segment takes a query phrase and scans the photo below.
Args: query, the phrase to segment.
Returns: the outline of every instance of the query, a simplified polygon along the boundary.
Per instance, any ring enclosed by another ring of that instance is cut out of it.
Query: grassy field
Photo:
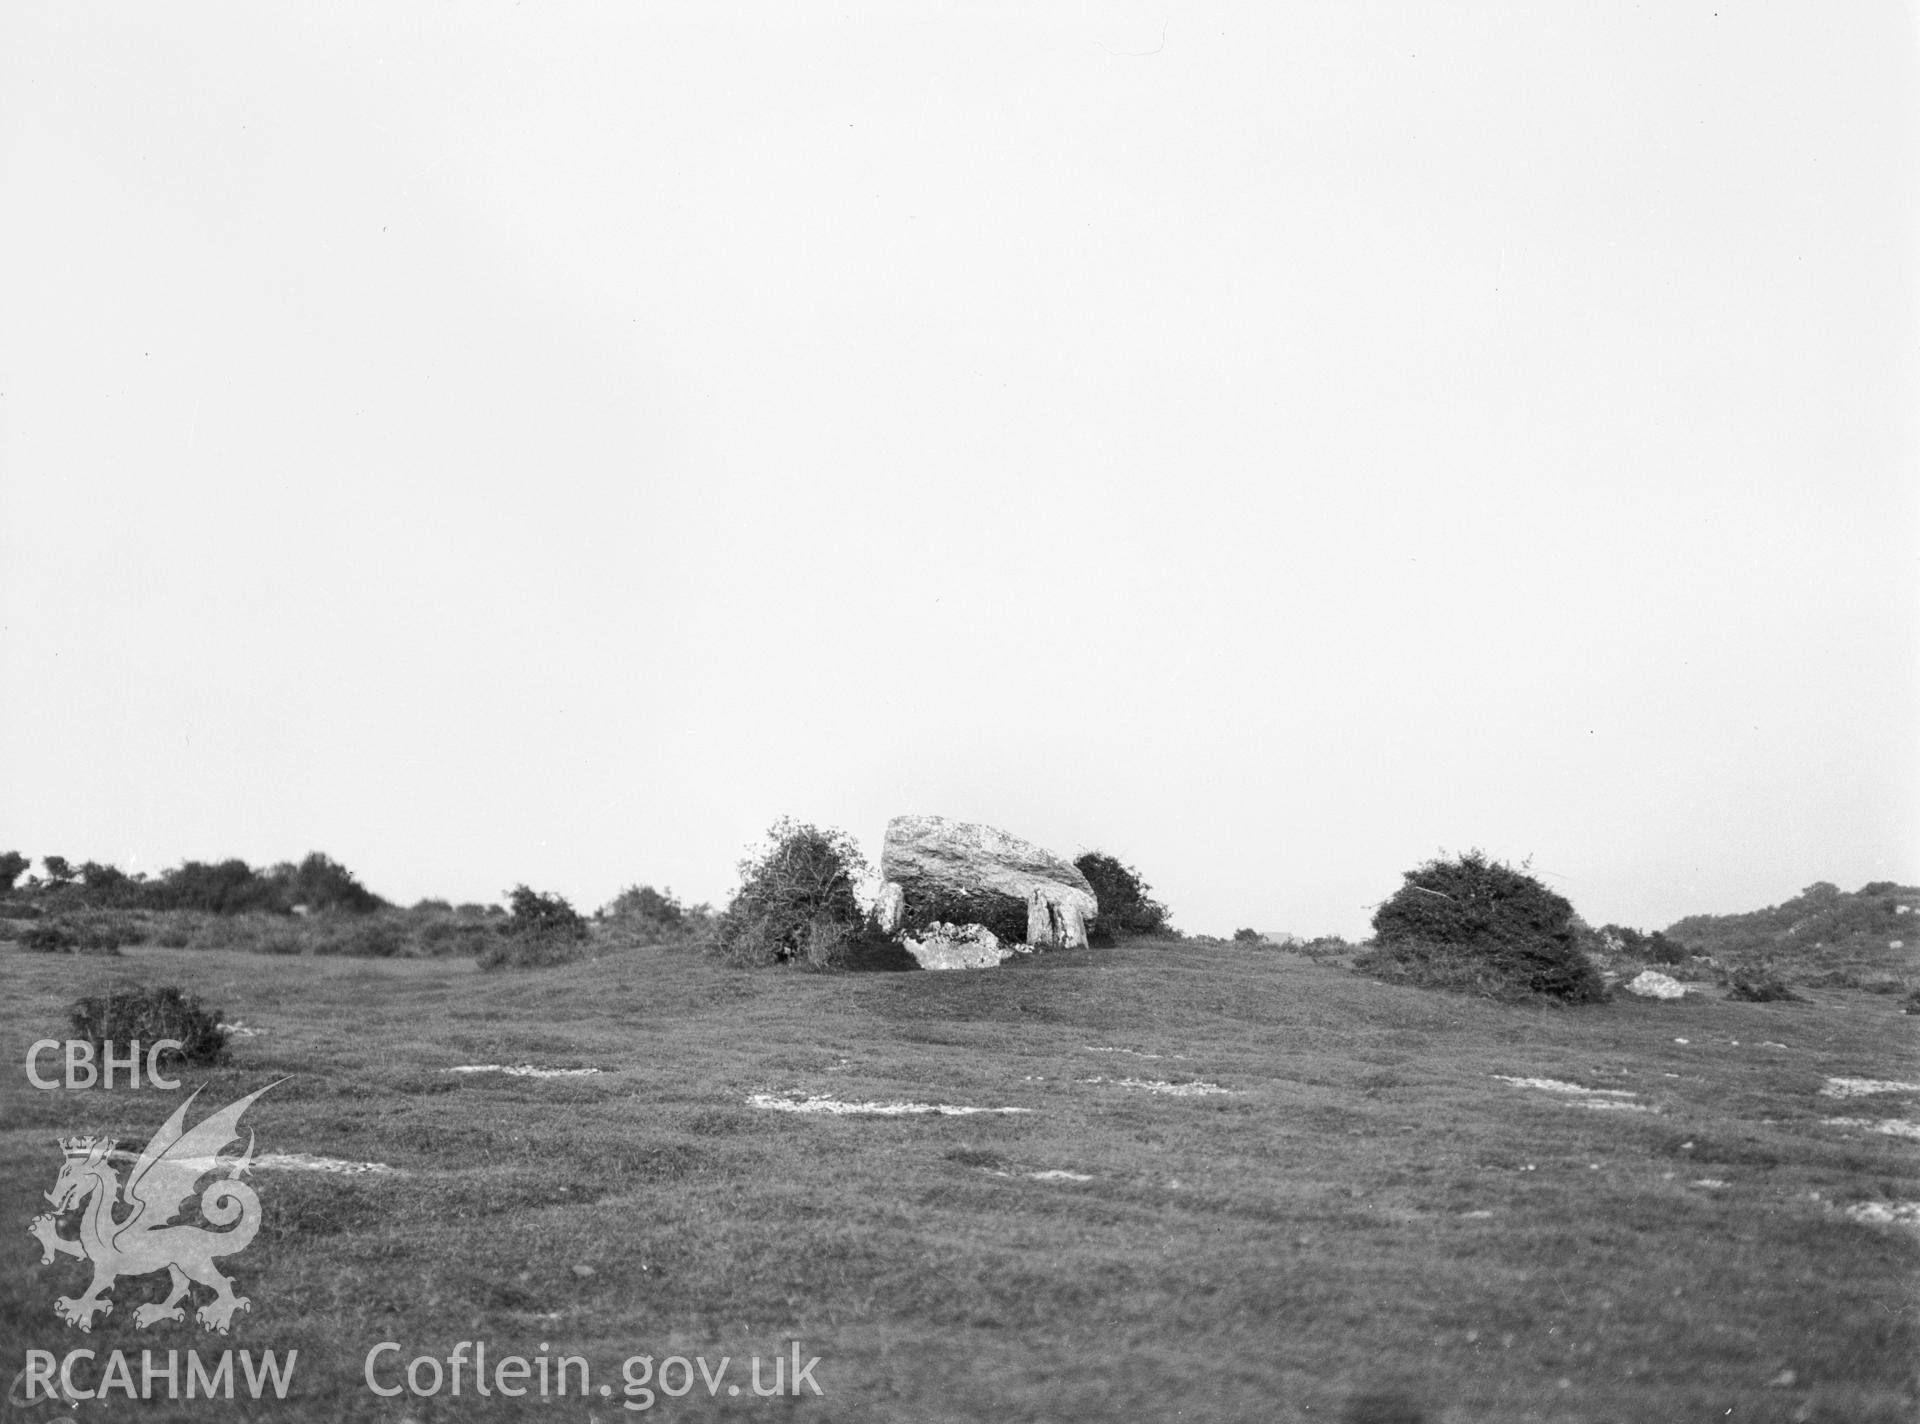
[[[1870,1124],[1916,1117],[1913,1095],[1823,1096],[1828,1078],[1920,1078],[1911,1019],[1890,997],[1816,989],[1802,1003],[1620,1000],[1582,1010],[1512,1007],[1370,982],[1340,966],[1269,948],[1135,941],[1113,949],[1028,957],[991,972],[816,975],[726,970],[682,948],[642,948],[552,970],[477,974],[466,959],[374,960],[145,947],[116,960],[0,951],[5,1054],[0,1319],[10,1376],[30,1349],[300,1351],[286,1401],[40,1404],[4,1418],[622,1419],[623,1360],[679,1356],[731,1372],[638,1417],[890,1421],[1620,1421],[1896,1421],[1914,1416],[1920,1231],[1854,1219],[1850,1208],[1920,1199],[1917,1144]],[[179,1098],[155,1091],[35,1091],[21,1067],[30,1041],[65,1037],[65,1006],[80,994],[125,981],[181,984],[247,1027],[225,1069],[184,1075],[198,1114],[284,1077],[245,1117],[260,1151],[389,1164],[390,1173],[256,1169],[262,1234],[227,1266],[253,1304],[224,1339],[185,1324],[133,1329],[132,1305],[164,1294],[162,1276],[123,1279],[117,1310],[86,1337],[56,1319],[51,1301],[86,1284],[81,1262],[46,1265],[25,1229],[62,1164],[56,1135],[105,1132],[137,1152]],[[361,1376],[368,1349],[389,1340],[381,1382],[466,1340],[486,1341],[489,1358],[568,1353],[591,1363],[592,1395],[549,1402],[451,1396],[376,1398]],[[746,1387],[749,1357],[791,1359],[795,1341],[822,1393],[760,1400]],[[754,1106],[759,1103],[940,1104],[1024,1112],[851,1114]],[[568,1078],[448,1071],[487,1064],[602,1070]],[[1606,1090],[1573,1094],[1505,1078]]]

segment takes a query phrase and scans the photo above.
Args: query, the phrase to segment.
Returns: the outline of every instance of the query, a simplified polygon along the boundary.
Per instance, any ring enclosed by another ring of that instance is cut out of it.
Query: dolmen
[[[879,929],[896,937],[924,969],[991,967],[1024,950],[1085,947],[1098,914],[1098,902],[1085,876],[1069,861],[1041,847],[990,826],[931,816],[898,816],[887,825],[881,864],[882,886],[874,910]]]

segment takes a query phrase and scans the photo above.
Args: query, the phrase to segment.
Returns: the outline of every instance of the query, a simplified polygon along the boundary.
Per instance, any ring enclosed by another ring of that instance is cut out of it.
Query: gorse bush
[[[1090,851],[1073,862],[1089,882],[1099,905],[1093,937],[1104,941],[1119,937],[1173,935],[1167,908],[1150,896],[1151,887],[1146,884],[1137,870],[1102,852]]]
[[[631,926],[656,928],[663,932],[677,932],[684,926],[687,918],[685,909],[671,891],[659,891],[648,885],[626,887],[601,912],[601,917]]]
[[[1728,996],[1731,1000],[1750,1002],[1802,1002],[1803,996],[1795,992],[1776,974],[1763,970],[1733,974],[1728,981]]]
[[[866,915],[855,890],[869,868],[858,846],[847,833],[783,819],[770,829],[766,846],[740,862],[740,887],[714,926],[714,947],[731,962],[750,965],[795,962],[822,969],[842,966],[866,932]]]
[[[1572,904],[1527,874],[1491,860],[1476,849],[1454,860],[1435,860],[1404,874],[1405,884],[1374,914],[1375,947],[1354,963],[1357,970],[1392,980],[1501,998],[1544,996],[1575,1003],[1603,999],[1604,987],[1596,967],[1578,947]]]
[[[335,924],[325,922],[309,931],[304,940],[314,955],[386,958],[399,957],[410,948],[409,938],[403,925],[380,919],[347,921]],[[265,952],[299,953],[304,937],[288,933],[285,937],[296,947],[282,951],[263,944]]]
[[[97,1062],[107,1042],[114,1043],[122,1056],[129,1051],[127,1045],[136,1040],[146,1049],[164,1038],[178,1041],[183,1047],[166,1050],[157,1060],[162,1069],[182,1066],[216,1066],[227,1058],[227,1032],[219,1026],[219,1012],[204,1007],[199,999],[173,986],[118,989],[76,1001],[68,1012],[73,1037],[93,1043]]]
[[[584,938],[588,932],[586,922],[564,897],[536,892],[523,884],[514,888],[509,895],[509,933],[523,937]]]
[[[478,962],[481,969],[549,967],[582,957],[589,933],[588,923],[561,895],[538,893],[522,883],[509,893],[509,916],[505,931],[482,949]]]
[[[138,928],[111,917],[90,918],[58,918],[34,923],[20,937],[22,947],[33,952],[112,956],[117,955],[124,944],[138,942],[141,936]]]

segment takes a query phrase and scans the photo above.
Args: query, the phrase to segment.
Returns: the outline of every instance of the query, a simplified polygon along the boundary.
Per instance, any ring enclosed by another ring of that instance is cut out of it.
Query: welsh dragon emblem
[[[244,1157],[223,1159],[217,1154],[238,1140],[237,1123],[243,1112],[274,1083],[184,1129],[185,1114],[199,1090],[184,1100],[151,1139],[122,1184],[113,1162],[115,1141],[90,1137],[60,1139],[65,1161],[52,1190],[44,1194],[53,1209],[36,1217],[27,1230],[42,1243],[44,1267],[58,1254],[91,1259],[94,1275],[84,1295],[57,1299],[55,1313],[84,1332],[92,1329],[95,1314],[110,1315],[114,1304],[103,1297],[120,1276],[169,1271],[172,1288],[164,1302],[141,1304],[134,1312],[134,1324],[142,1329],[164,1320],[182,1321],[190,1280],[214,1290],[216,1299],[198,1308],[195,1318],[207,1329],[227,1334],[234,1312],[251,1308],[248,1298],[234,1295],[231,1281],[214,1268],[215,1258],[236,1254],[253,1240],[262,1217],[258,1196],[241,1178],[253,1159],[252,1134]],[[173,1221],[205,1175],[222,1169],[225,1173],[199,1193],[200,1212],[220,1231]],[[62,1214],[80,1210],[78,1237],[63,1237],[57,1231]],[[117,1206],[131,1209],[116,1220]]]

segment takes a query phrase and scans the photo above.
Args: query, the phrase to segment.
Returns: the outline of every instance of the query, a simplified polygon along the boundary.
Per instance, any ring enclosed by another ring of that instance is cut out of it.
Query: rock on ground
[[[1046,913],[1044,930],[1051,938],[1032,943],[1083,943],[1098,914],[1098,903],[1084,875],[1067,859],[992,827],[933,816],[899,816],[888,822],[881,863],[881,880],[901,888],[905,926],[923,926],[935,921],[978,924],[993,930],[1000,939],[1015,940],[1037,928],[1033,911],[1036,891]]]
[[[1661,999],[1679,999],[1686,994],[1686,986],[1669,976],[1647,969],[1623,986],[1629,992],[1639,996]]]
[[[924,970],[974,969],[994,967],[1016,951],[1002,945],[991,931],[977,924],[959,926],[943,923],[934,923],[916,935],[903,936],[901,943]]]

